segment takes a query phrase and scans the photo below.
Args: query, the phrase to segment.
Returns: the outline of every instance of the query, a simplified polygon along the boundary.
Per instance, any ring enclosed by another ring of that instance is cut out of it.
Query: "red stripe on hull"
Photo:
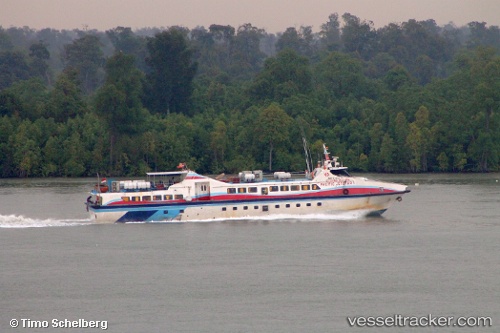
[[[353,195],[359,196],[360,195],[375,195],[395,193],[397,191],[385,189],[382,191],[377,188],[340,188],[335,190],[315,191],[307,193],[296,194],[278,195],[243,194],[228,194],[213,196],[205,196],[198,198],[193,198],[192,202],[205,201],[236,201],[259,200],[299,199],[313,197],[345,197]],[[163,203],[168,204],[183,203],[188,202],[184,199],[180,200],[166,200],[144,201],[117,201],[109,204],[109,206],[118,205],[136,205],[159,204]]]

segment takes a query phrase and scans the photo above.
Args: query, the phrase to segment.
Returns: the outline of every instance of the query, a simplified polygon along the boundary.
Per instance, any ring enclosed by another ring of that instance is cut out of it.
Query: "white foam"
[[[191,223],[193,222],[198,223],[207,222],[242,221],[274,221],[278,222],[283,221],[305,222],[316,221],[341,221],[358,220],[366,217],[370,211],[357,210],[355,211],[343,211],[332,214],[306,214],[302,215],[286,214],[275,214],[268,216],[249,216],[233,218],[224,218],[202,219],[183,221],[174,220],[172,221],[162,221],[140,222],[126,222],[129,223]]]
[[[251,216],[235,218],[225,219],[224,218],[218,219],[213,219],[199,220],[199,222],[220,221],[236,220],[277,221],[284,221],[282,220],[291,221],[303,222],[314,221],[336,221],[357,220],[365,217],[368,212],[358,211],[339,212],[334,214],[306,214],[302,215],[286,214],[275,214],[267,216]]]
[[[61,220],[53,219],[36,219],[25,217],[21,215],[0,215],[0,228],[27,228],[44,227],[65,226],[86,225],[90,224],[90,220],[86,219]]]

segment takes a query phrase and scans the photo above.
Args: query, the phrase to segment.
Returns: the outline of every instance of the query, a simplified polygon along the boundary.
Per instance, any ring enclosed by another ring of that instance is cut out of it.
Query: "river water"
[[[279,218],[274,219],[165,224],[128,224],[92,225],[87,218],[84,202],[95,179],[50,179],[0,180],[0,332],[98,332],[104,330],[114,332],[417,332],[500,332],[500,174],[464,175],[424,174],[420,175],[367,175],[374,178],[408,184],[412,191],[380,217],[367,218],[312,216],[302,219]],[[397,317],[490,317],[490,327],[459,327],[451,325],[430,328],[386,327],[366,328],[360,320],[356,326],[350,326],[348,317]],[[96,328],[81,328],[82,322],[71,324],[67,321],[106,321]],[[11,319],[18,320],[18,329],[11,328]],[[62,329],[56,325],[81,326]]]

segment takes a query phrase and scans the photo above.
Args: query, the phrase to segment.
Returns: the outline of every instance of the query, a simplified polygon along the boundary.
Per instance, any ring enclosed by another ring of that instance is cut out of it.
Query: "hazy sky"
[[[3,28],[28,26],[37,29],[47,28],[62,29],[81,29],[86,27],[90,29],[105,30],[119,26],[131,27],[133,29],[145,27],[164,27],[179,25],[192,29],[197,26],[203,26],[207,28],[212,24],[230,25],[236,28],[242,24],[249,23],[268,32],[283,32],[289,27],[312,26],[315,32],[320,30],[320,25],[326,22],[330,14],[337,12],[340,16],[347,11],[363,20],[373,21],[375,27],[381,27],[393,22],[398,23],[412,19],[421,20],[434,19],[440,26],[453,21],[458,27],[473,21],[486,22],[490,25],[500,26],[500,0],[310,0],[306,1],[302,0],[0,0],[0,24]]]

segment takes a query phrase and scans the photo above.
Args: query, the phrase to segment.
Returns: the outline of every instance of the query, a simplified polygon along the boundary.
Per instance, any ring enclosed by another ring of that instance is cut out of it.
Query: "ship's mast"
[[[310,173],[312,172],[312,169],[310,161],[310,155],[307,148],[307,142],[304,136],[302,136],[303,145],[305,154],[306,165],[307,167],[307,172]]]
[[[328,150],[328,146],[327,148],[326,146],[323,142],[324,157],[326,161],[329,161],[330,159]]]

